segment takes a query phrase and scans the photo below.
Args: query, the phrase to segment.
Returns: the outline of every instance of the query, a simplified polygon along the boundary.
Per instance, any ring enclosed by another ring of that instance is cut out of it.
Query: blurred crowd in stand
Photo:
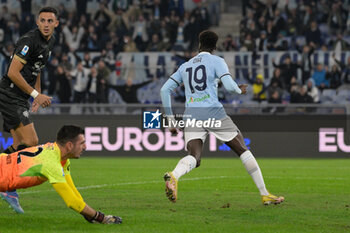
[[[69,1],[72,6],[66,7],[67,0],[52,1],[58,6],[60,24],[55,33],[56,43],[43,77],[42,90],[48,94],[55,97],[55,101],[61,103],[160,103],[160,97],[150,98],[162,84],[167,77],[156,77],[149,79],[133,80],[132,76],[124,77],[121,83],[110,82],[111,75],[116,72],[117,64],[116,56],[121,52],[171,52],[184,55],[178,56],[185,61],[198,49],[198,33],[212,26],[219,26],[220,16],[220,1],[210,0],[191,0],[193,7],[187,10],[185,0],[92,0],[88,1],[82,0]],[[241,98],[239,102],[300,103],[341,103],[350,100],[350,56],[343,63],[338,54],[349,49],[350,19],[350,0],[286,0],[282,1],[272,0],[242,0],[242,20],[239,24],[239,37],[234,37],[230,32],[218,47],[218,51],[250,51],[254,55],[263,51],[299,51],[301,60],[294,62],[288,55],[280,64],[273,60],[274,69],[272,77],[264,77],[260,73],[253,76],[249,73],[244,76],[245,80],[240,82],[250,83],[250,94]],[[35,16],[31,0],[20,0],[20,14],[8,8],[6,4],[0,5],[0,53],[8,62],[14,49],[14,44],[21,35],[36,27]],[[315,51],[331,51],[333,63],[329,67],[322,64],[314,65],[310,58]],[[230,96],[219,83],[219,98],[225,103],[235,101],[236,97]],[[174,97],[174,101],[184,101],[184,88],[178,88]],[[95,9],[88,11],[88,2],[95,2]],[[145,90],[140,94],[139,89]]]
[[[185,9],[185,0],[114,0],[98,1],[94,4],[98,6],[94,12],[87,12],[88,1],[82,0],[75,0],[75,9],[66,8],[64,0],[54,2],[59,12],[59,19],[60,23],[55,33],[56,43],[47,68],[47,80],[43,84],[42,90],[51,95],[57,95],[59,103],[83,103],[87,102],[94,103],[108,103],[108,90],[112,89],[118,92],[123,102],[130,103],[138,103],[137,94],[137,89],[151,82],[153,80],[133,85],[133,80],[129,78],[123,85],[115,86],[109,83],[109,76],[116,68],[116,57],[119,52],[167,52],[171,51],[180,52],[196,50],[198,46],[198,34],[212,25],[218,25],[220,3],[216,1],[208,1],[204,2],[196,0],[192,1],[193,9]],[[14,49],[14,44],[21,35],[36,27],[35,18],[37,13],[32,11],[32,0],[20,0],[21,9],[20,14],[10,10],[6,4],[2,4],[0,15],[0,39],[1,53],[8,62]],[[209,14],[215,12],[215,17],[209,18]],[[92,58],[94,52],[99,55]]]
[[[330,0],[288,0],[282,1],[268,0],[264,1],[254,0],[242,0],[242,14],[243,18],[240,24],[240,36],[235,42],[229,34],[225,42],[225,51],[250,51],[254,54],[264,51],[299,51],[301,59],[294,63],[289,55],[279,65],[273,60],[274,71],[272,77],[263,77],[261,73],[253,77],[246,75],[246,80],[252,84],[253,100],[259,102],[266,101],[270,103],[281,103],[285,102],[296,103],[344,103],[350,99],[349,89],[350,81],[350,57],[347,58],[345,63],[341,63],[339,54],[350,49],[350,1]],[[322,64],[314,65],[310,58],[314,51],[330,52],[332,63],[329,67]],[[302,76],[298,79],[297,74],[299,69]]]

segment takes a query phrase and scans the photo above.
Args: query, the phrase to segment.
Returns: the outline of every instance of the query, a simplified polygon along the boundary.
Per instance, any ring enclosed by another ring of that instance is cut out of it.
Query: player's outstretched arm
[[[237,84],[232,78],[230,75],[226,75],[221,78],[221,82],[222,82],[226,90],[231,93],[240,94],[244,94],[241,89]]]
[[[52,185],[56,191],[62,198],[68,207],[74,210],[82,215],[88,221],[92,223],[113,224],[118,224],[122,223],[122,219],[120,217],[109,215],[105,215],[102,213],[93,209],[84,202],[83,199],[78,197],[73,191],[67,183],[53,183]]]
[[[123,219],[117,216],[110,215],[106,215],[99,211],[95,211],[94,209],[87,205],[86,205],[82,212],[79,214],[82,214],[87,221],[91,223],[111,224],[121,224]]]
[[[75,194],[76,196],[82,200],[83,200],[83,199],[81,195],[75,186],[71,176],[70,174],[66,174],[65,177],[67,183],[72,190]]]

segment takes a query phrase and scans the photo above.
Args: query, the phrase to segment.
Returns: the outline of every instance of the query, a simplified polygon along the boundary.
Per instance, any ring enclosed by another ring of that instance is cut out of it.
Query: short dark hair
[[[211,52],[216,49],[216,44],[218,40],[218,36],[215,32],[208,30],[204,30],[206,31],[202,31],[199,35],[200,48],[200,51],[207,51]]]
[[[58,144],[63,145],[70,141],[71,142],[75,142],[75,141],[80,134],[85,134],[84,129],[81,128],[81,127],[73,125],[65,125],[58,131],[57,135],[56,140]]]
[[[41,8],[38,14],[38,17],[41,13],[46,12],[50,12],[55,14],[53,15],[57,16],[55,17],[58,18],[58,12],[55,8],[51,7],[44,7],[42,8]]]

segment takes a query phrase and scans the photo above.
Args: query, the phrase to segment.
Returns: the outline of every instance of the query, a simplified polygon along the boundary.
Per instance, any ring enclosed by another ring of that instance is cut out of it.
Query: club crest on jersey
[[[24,111],[23,113],[24,117],[29,118],[29,112],[28,111]]]
[[[25,45],[20,53],[24,56],[26,55],[29,49],[30,48],[26,45]]]

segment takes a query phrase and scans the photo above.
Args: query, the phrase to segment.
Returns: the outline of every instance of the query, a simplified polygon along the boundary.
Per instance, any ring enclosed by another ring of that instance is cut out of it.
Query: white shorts
[[[235,138],[238,135],[239,131],[238,127],[233,123],[232,119],[228,116],[221,120],[221,127],[186,127],[184,130],[184,139],[185,137],[186,149],[187,147],[187,143],[192,140],[195,139],[201,139],[204,143],[206,138],[209,133],[213,134],[215,137],[223,142],[228,142]]]

